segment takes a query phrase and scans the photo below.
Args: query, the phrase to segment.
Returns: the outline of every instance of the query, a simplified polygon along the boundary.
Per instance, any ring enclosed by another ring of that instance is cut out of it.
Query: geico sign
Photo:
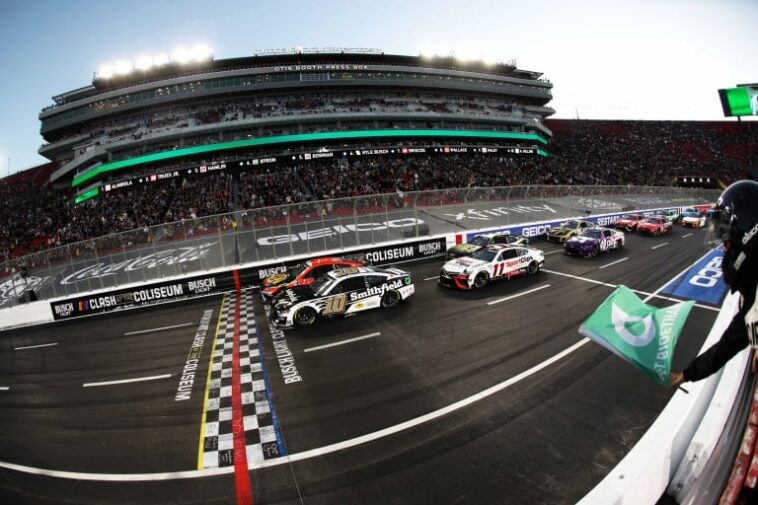
[[[721,266],[723,257],[719,256],[713,258],[690,279],[688,283],[701,287],[709,288],[714,287],[722,276],[722,271]]]
[[[258,238],[258,245],[274,245],[300,241],[301,240],[305,241],[319,238],[335,236],[341,234],[360,232],[377,231],[395,228],[401,228],[424,224],[424,221],[414,218],[405,218],[401,219],[375,223],[371,222],[341,225],[311,230],[306,231],[294,234],[287,234]]]
[[[521,234],[526,237],[534,237],[546,234],[551,228],[551,225],[538,225],[536,226],[532,226],[523,228]]]

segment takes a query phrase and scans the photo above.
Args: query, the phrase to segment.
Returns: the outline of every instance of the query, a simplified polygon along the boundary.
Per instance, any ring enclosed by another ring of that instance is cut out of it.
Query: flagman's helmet
[[[719,199],[713,213],[706,240],[711,245],[721,242],[725,251],[722,267],[725,281],[734,291],[750,285],[755,290],[756,264],[758,260],[758,182],[750,180],[743,180],[734,183],[724,190]]]

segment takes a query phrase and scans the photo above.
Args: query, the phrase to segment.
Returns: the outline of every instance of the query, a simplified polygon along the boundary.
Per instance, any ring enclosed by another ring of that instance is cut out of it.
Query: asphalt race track
[[[477,292],[458,292],[436,286],[441,261],[408,264],[418,291],[409,301],[389,311],[375,310],[348,319],[318,321],[313,327],[286,332],[275,348],[262,304],[255,302],[255,317],[268,394],[278,420],[277,432],[288,456],[247,463],[255,504],[353,504],[461,503],[570,504],[581,498],[613,468],[649,427],[673,393],[592,342],[584,343],[576,328],[612,290],[612,285],[623,284],[647,294],[655,292],[705,254],[701,232],[676,227],[674,235],[642,238],[628,233],[625,249],[585,259],[564,256],[557,244],[539,244],[547,252],[545,270],[533,276],[494,283]],[[79,320],[0,334],[0,504],[103,503],[236,503],[234,467],[197,471],[207,380],[222,296]],[[701,303],[692,310],[676,351],[674,368],[679,369],[697,353],[718,312]],[[177,392],[192,346],[202,336],[188,400],[177,401]],[[672,302],[654,297],[649,303],[663,306]],[[284,383],[294,372],[301,380]],[[203,331],[203,315],[210,329]]]

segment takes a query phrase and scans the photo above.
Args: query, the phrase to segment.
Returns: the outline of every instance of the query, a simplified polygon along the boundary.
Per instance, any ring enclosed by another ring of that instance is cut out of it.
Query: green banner
[[[615,354],[633,364],[660,384],[668,384],[671,365],[675,346],[694,301],[681,302],[664,308],[659,308],[645,304],[635,293],[625,286],[618,286],[614,292],[607,298],[579,328],[580,333],[602,345]]]

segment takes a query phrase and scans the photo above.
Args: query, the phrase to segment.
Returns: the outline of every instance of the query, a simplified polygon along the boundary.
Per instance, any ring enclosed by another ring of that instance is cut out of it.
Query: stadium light
[[[153,59],[153,65],[157,67],[167,65],[170,61],[170,60],[167,54],[163,53],[156,55]]]
[[[184,48],[177,48],[173,53],[171,59],[175,62],[180,64],[184,64],[189,62],[192,58],[192,53]]]
[[[110,64],[102,65],[96,74],[96,78],[107,79],[119,75],[126,75],[135,71],[140,71],[145,72],[153,68],[167,65],[173,63],[180,64],[198,63],[213,60],[213,49],[207,44],[197,44],[190,48],[180,47],[170,56],[164,53],[153,56],[147,55],[141,55],[133,62],[123,60]]]
[[[101,66],[97,73],[98,77],[102,78],[107,79],[111,77],[115,74],[115,70],[113,66],[111,65],[104,65],[102,66]]]

